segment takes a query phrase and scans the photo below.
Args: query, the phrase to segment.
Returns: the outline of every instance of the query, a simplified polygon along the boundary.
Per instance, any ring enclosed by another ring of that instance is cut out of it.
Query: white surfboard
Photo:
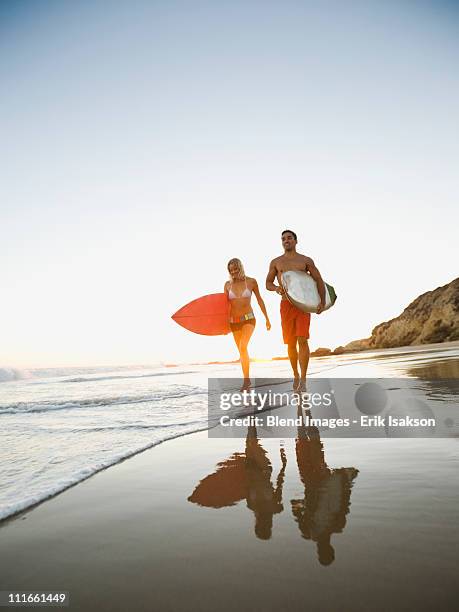
[[[301,310],[305,312],[316,312],[320,302],[320,298],[315,280],[307,272],[295,271],[287,271],[283,273],[281,278],[283,287],[286,292],[289,301]],[[332,286],[325,283],[325,306],[324,310],[331,308],[334,304],[337,298],[335,290]]]

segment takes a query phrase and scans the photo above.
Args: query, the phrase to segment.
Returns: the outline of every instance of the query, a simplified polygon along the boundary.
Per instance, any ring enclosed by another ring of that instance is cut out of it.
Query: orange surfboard
[[[226,293],[219,293],[202,296],[190,302],[178,310],[171,318],[178,324],[188,330],[198,334],[211,336],[216,335],[224,335],[230,333],[229,320],[229,301]]]

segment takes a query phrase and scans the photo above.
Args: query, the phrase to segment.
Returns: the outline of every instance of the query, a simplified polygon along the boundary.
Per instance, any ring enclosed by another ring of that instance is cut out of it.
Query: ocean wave
[[[160,423],[153,423],[149,424],[145,423],[129,424],[101,425],[95,425],[66,427],[52,428],[41,426],[37,428],[36,432],[39,433],[62,434],[82,434],[98,432],[113,431],[127,431],[132,430],[136,431],[151,430],[162,430],[168,428],[178,428],[189,427],[193,425],[200,425],[207,421],[207,416],[203,415],[201,419],[184,422]]]
[[[79,471],[50,485],[46,490],[38,492],[14,503],[7,504],[0,509],[0,521],[10,518],[15,515],[31,508],[46,500],[51,498],[71,487],[76,485],[97,473],[144,451],[159,445],[163,442],[201,431],[205,431],[208,427],[202,427],[197,429],[195,428],[185,432],[172,433],[164,438],[151,442],[136,449],[131,449],[117,454],[110,458],[90,466],[86,466]]]
[[[115,375],[95,377],[79,377],[67,379],[59,381],[61,383],[74,383],[89,382],[106,380],[125,379],[134,379],[141,378],[158,377],[175,375],[182,374],[190,374],[195,373],[192,371],[181,371],[177,372],[163,372],[146,374],[128,375]]]
[[[161,393],[156,393],[138,396],[119,396],[92,398],[72,400],[66,402],[56,403],[51,400],[29,403],[25,402],[21,402],[0,406],[0,415],[5,414],[37,413],[58,410],[67,410],[83,408],[90,408],[124,404],[135,404],[139,403],[165,401],[180,399],[192,396],[207,395],[207,389],[194,387],[180,391]]]
[[[31,376],[30,372],[24,370],[20,370],[15,368],[0,368],[0,382],[8,382],[17,380],[21,380],[30,378]]]

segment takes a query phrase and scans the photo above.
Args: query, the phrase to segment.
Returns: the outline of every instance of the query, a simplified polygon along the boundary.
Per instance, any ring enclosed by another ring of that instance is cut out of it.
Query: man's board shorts
[[[287,300],[282,300],[280,305],[281,323],[284,343],[287,344],[295,338],[300,336],[308,339],[309,337],[310,317],[311,319],[310,313],[305,313],[292,304]]]

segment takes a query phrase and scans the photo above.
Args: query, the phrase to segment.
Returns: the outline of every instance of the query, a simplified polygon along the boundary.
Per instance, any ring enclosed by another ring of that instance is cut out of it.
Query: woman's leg
[[[239,345],[240,347],[240,341],[242,333],[242,329],[239,329],[232,332],[233,333],[233,337],[238,350],[240,356],[240,350]],[[241,363],[242,365],[242,361],[241,359]]]
[[[249,380],[249,366],[248,344],[253,333],[254,329],[254,325],[246,323],[248,324],[243,325],[242,329],[240,333],[239,346],[239,350],[244,379],[248,382]]]
[[[235,343],[239,352],[240,337],[241,339],[242,330],[240,329],[236,331],[234,331],[232,332]]]

